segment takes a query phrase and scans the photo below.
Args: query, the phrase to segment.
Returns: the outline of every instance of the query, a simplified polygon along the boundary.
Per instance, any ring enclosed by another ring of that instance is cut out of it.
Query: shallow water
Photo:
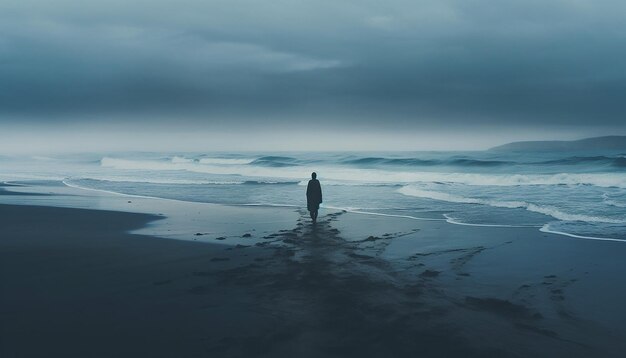
[[[512,153],[484,151],[478,152],[306,153],[128,153],[73,155],[46,157],[0,157],[0,181],[55,179],[69,186],[135,195],[224,204],[255,205],[304,206],[304,193],[307,180],[313,170],[317,172],[324,191],[324,207],[367,213],[412,217],[417,219],[442,220],[461,225],[510,226],[529,226],[574,237],[626,240],[626,154],[605,152],[599,153]]]

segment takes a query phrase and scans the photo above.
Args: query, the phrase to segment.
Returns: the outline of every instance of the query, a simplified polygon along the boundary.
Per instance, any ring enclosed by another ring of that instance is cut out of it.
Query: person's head
[[[312,179],[316,179],[317,175],[314,171],[311,175]]]

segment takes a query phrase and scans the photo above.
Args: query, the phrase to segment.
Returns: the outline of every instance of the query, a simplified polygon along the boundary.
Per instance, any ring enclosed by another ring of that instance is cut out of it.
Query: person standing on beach
[[[314,171],[311,175],[312,179],[308,183],[306,194],[307,198],[307,208],[310,213],[311,219],[315,225],[318,214],[319,206],[322,202],[322,194],[320,182],[316,179],[317,175]]]

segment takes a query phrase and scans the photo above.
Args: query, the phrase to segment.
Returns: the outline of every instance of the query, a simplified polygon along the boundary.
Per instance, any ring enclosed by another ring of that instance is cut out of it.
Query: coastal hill
[[[494,147],[489,149],[491,151],[578,151],[601,150],[626,150],[626,136],[603,136],[571,141],[526,141],[514,142]]]

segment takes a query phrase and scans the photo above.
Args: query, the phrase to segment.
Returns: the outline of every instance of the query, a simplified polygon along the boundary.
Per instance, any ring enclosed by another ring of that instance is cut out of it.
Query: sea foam
[[[585,215],[565,212],[560,209],[551,206],[539,205],[522,201],[503,201],[477,198],[465,197],[442,192],[424,190],[410,186],[405,186],[397,190],[400,193],[409,196],[458,203],[485,205],[494,207],[515,209],[516,208],[524,209],[528,211],[550,216],[556,219],[566,221],[579,221],[591,223],[601,223],[622,224],[626,223],[626,220],[622,220],[598,216]]]

